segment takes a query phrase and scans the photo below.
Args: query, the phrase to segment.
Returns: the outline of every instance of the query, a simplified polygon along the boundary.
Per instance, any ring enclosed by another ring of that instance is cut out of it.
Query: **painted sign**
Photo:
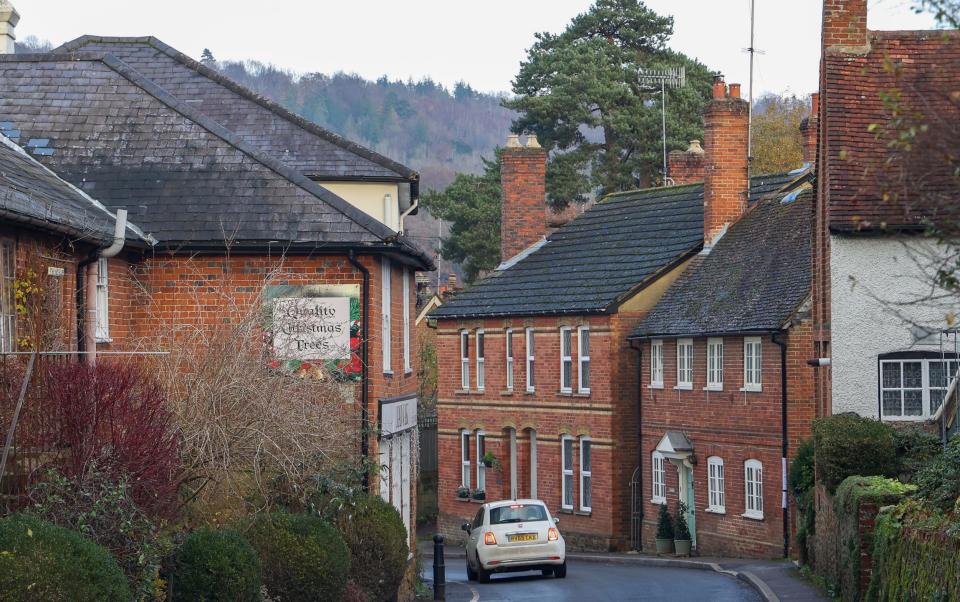
[[[383,402],[380,408],[380,423],[381,437],[385,437],[414,428],[417,424],[417,397],[411,397],[409,398],[387,402]]]

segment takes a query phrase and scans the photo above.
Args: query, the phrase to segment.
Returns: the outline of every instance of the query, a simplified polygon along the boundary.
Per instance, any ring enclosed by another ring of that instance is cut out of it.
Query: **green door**
[[[694,489],[693,476],[693,471],[692,467],[684,466],[684,470],[686,479],[686,496],[685,503],[687,507],[687,520],[688,526],[691,536],[691,545],[695,550],[697,536],[696,532],[695,509]]]

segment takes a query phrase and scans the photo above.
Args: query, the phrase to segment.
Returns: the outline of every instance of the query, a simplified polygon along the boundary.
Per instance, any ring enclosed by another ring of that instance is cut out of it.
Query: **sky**
[[[32,35],[59,44],[84,34],[123,36],[153,35],[196,59],[206,47],[220,60],[256,60],[299,72],[348,72],[374,79],[386,74],[391,80],[428,77],[451,88],[459,80],[485,92],[506,92],[537,31],[559,32],[577,14],[588,9],[593,0],[407,0],[161,0],[11,0],[22,16],[16,33],[19,39]],[[804,95],[816,90],[820,36],[821,2],[817,0],[755,0],[755,47],[764,54],[756,55],[755,94],[767,92]],[[748,82],[749,0],[647,0],[647,6],[662,14],[674,15],[674,35],[668,45],[723,73],[730,82]],[[934,25],[931,16],[913,14],[911,0],[869,0],[868,26],[872,29],[929,29]]]

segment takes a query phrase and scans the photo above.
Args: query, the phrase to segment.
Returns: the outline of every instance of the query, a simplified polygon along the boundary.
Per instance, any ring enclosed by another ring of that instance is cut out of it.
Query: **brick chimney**
[[[15,28],[18,23],[20,16],[9,0],[0,0],[0,54],[15,54]]]
[[[802,135],[803,151],[803,160],[805,164],[814,165],[816,162],[818,125],[819,97],[818,92],[811,94],[811,112],[809,116],[801,121],[800,130]]]
[[[703,181],[705,174],[705,155],[704,150],[699,140],[694,139],[690,141],[688,148],[684,151],[675,150],[670,152],[668,156],[668,174],[674,185],[683,185]]]
[[[524,147],[520,143],[517,135],[509,136],[501,157],[502,206],[501,213],[501,260],[507,260],[544,237],[546,228],[545,217],[546,190],[545,183],[547,153],[539,144],[535,135],[530,134]]]
[[[867,49],[868,42],[867,33],[867,0],[824,0],[823,5],[822,38],[823,48],[843,52],[862,52]]]
[[[748,102],[739,97],[740,84],[730,84],[729,93],[721,75],[716,77],[713,87],[713,98],[705,108],[705,127],[706,167],[704,183],[704,245],[707,250],[722,236],[728,226],[739,218],[747,209],[748,181]]]

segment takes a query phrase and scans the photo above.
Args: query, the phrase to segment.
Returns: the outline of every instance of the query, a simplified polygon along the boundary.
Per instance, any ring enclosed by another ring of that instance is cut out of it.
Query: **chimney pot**
[[[521,146],[519,139],[519,135],[515,134],[511,134],[507,136],[506,148],[520,148]]]
[[[20,16],[9,0],[0,0],[0,54],[15,54],[15,28],[19,21]]]
[[[700,154],[704,154],[704,150],[699,139],[694,139],[690,140],[688,148],[685,152]]]
[[[740,98],[740,94],[741,84],[737,83],[731,83],[729,86],[729,94],[731,98]]]
[[[538,141],[536,133],[530,133],[527,138],[526,145],[527,148],[542,148]]]
[[[723,79],[722,75],[715,76],[712,88],[712,95],[713,99],[722,99],[726,97],[726,85]]]

